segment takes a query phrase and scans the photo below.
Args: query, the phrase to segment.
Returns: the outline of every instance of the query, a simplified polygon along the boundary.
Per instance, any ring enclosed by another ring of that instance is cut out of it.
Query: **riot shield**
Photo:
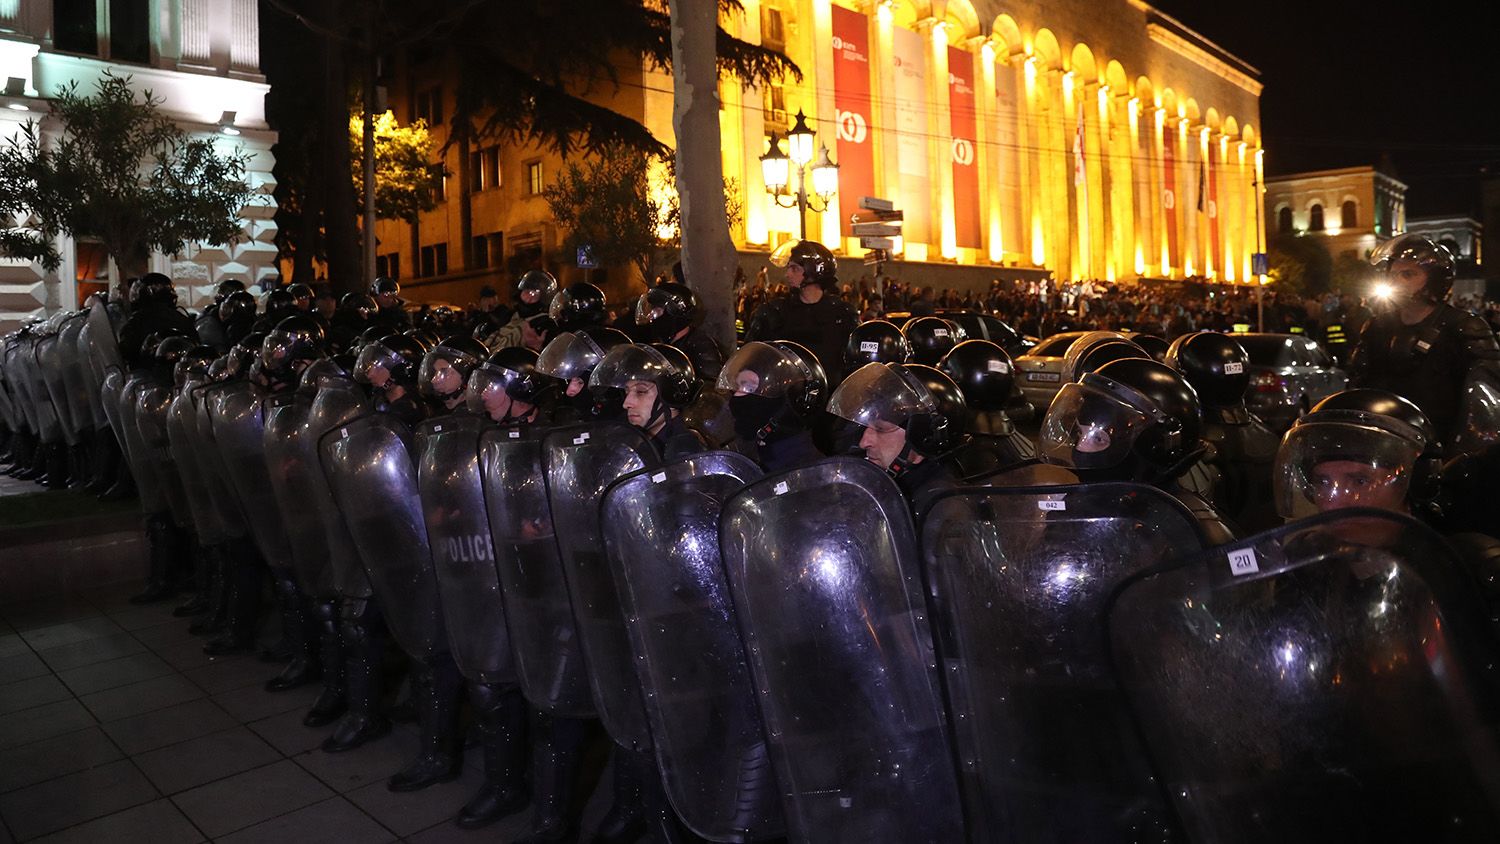
[[[101,364],[94,351],[96,343],[93,336],[95,329],[94,322],[86,316],[81,320],[82,326],[77,338],[78,353],[90,408],[92,412],[93,426],[97,429],[102,429],[108,426],[108,418],[100,394],[107,369]]]
[[[1219,842],[1428,841],[1500,841],[1500,756],[1491,640],[1473,590],[1461,579],[1459,563],[1440,538],[1411,519],[1378,510],[1339,510],[1301,521],[1136,576],[1117,592],[1108,609],[1108,632],[1118,674],[1165,789],[1190,840]]]
[[[595,714],[575,618],[566,585],[544,477],[541,443],[546,431],[532,428],[489,428],[480,437],[479,464],[497,568],[519,684],[528,701],[543,712],[560,717],[587,718]]]
[[[309,505],[304,485],[307,476],[318,469],[317,463],[307,464],[308,453],[299,441],[312,405],[312,397],[294,392],[267,397],[263,402],[265,421],[263,432],[263,452],[272,492],[286,530],[295,579],[304,594],[311,596],[323,595],[331,590],[327,569],[330,555],[325,534],[316,510]]]
[[[261,389],[247,380],[222,384],[208,394],[214,441],[222,458],[229,482],[251,536],[267,565],[279,568],[291,568],[293,564],[288,534],[272,489],[264,452],[264,421]]]
[[[959,796],[919,577],[916,541],[905,499],[884,471],[864,459],[835,458],[753,482],[725,502],[719,530],[723,561],[757,690],[792,840],[888,842],[957,841],[963,837]]]
[[[453,657],[463,675],[479,682],[513,684],[517,680],[478,464],[478,446],[482,420],[476,415],[451,415],[424,422],[416,436],[417,474],[427,533]]]
[[[130,462],[127,443],[125,441],[123,423],[120,412],[123,388],[127,380],[122,370],[111,368],[103,374],[100,389],[100,403],[108,427],[114,435],[127,462]]]
[[[73,427],[71,443],[83,442],[84,433],[89,429],[95,427],[94,408],[90,401],[91,380],[79,338],[86,323],[86,315],[78,314],[65,321],[59,333],[58,340],[66,400],[70,410],[70,420]]]
[[[1037,450],[1031,440],[1017,430],[1012,430],[1003,434],[971,434],[969,443],[955,452],[949,459],[958,477],[965,483],[974,483],[1037,458]]]
[[[555,429],[546,435],[543,446],[549,500],[554,521],[566,528],[556,534],[573,610],[578,623],[590,684],[599,715],[610,736],[624,748],[640,750],[650,748],[650,735],[614,579],[605,552],[599,513],[604,490],[624,475],[659,464],[656,448],[641,430],[625,423],[593,423]]]
[[[142,384],[137,393],[136,421],[146,453],[146,460],[150,462],[154,476],[176,525],[182,528],[192,528],[194,524],[184,485],[170,445],[167,417],[172,397],[171,386],[153,379]]]
[[[204,385],[193,389],[192,398],[194,411],[193,448],[206,482],[211,504],[228,538],[238,538],[246,535],[247,530],[244,512],[229,477],[229,470],[223,453],[220,449],[214,435],[211,408],[218,392],[234,385],[225,383]]]
[[[1038,486],[1069,485],[1080,483],[1078,477],[1072,470],[1037,459],[1030,459],[969,481],[987,486],[1010,488]]]
[[[169,508],[165,490],[157,473],[157,466],[143,437],[139,423],[139,399],[141,391],[150,385],[149,377],[142,375],[132,375],[125,381],[119,391],[118,414],[123,450],[134,478],[143,510],[147,514],[156,513]]]
[[[415,660],[426,661],[449,647],[440,596],[434,572],[409,443],[411,435],[404,423],[390,413],[370,413],[325,433],[319,444],[322,467],[394,637],[405,652]]]
[[[47,383],[38,348],[44,339],[49,347],[55,347],[53,337],[35,339],[22,344],[20,360],[22,370],[35,411],[39,436],[44,443],[54,443],[63,441],[62,425],[53,402]]]
[[[118,344],[117,335],[107,307],[103,302],[96,300],[91,306],[87,317],[90,327],[90,353],[97,372],[103,373],[114,367],[124,372],[127,368]]]
[[[1145,753],[1113,676],[1105,645],[1102,613],[1113,586],[1129,575],[1163,561],[1188,557],[1203,547],[1194,517],[1173,498],[1153,488],[1128,483],[960,490],[940,495],[922,519],[922,545],[929,600],[959,760],[959,775],[972,837],[981,841],[1051,842],[1169,840],[1170,812],[1145,760]]]
[[[38,339],[35,352],[38,368],[42,378],[42,384],[50,399],[50,405],[57,419],[59,437],[71,446],[78,444],[78,428],[73,418],[73,409],[70,404],[64,373],[65,365],[59,335],[52,335]]]
[[[1468,374],[1461,394],[1460,413],[1453,432],[1450,454],[1477,454],[1500,442],[1500,374],[1487,367],[1475,366]]]
[[[368,410],[369,400],[362,388],[351,379],[326,380],[314,399],[303,427],[292,440],[301,458],[289,465],[286,480],[297,492],[297,500],[317,522],[324,534],[323,546],[329,554],[327,573],[330,588],[338,595],[354,598],[368,598],[373,594],[369,579],[344,519],[337,507],[319,456],[319,441],[328,431],[357,417]]]
[[[759,840],[781,836],[784,825],[767,743],[719,555],[718,522],[724,499],[763,474],[750,459],[730,452],[709,452],[626,476],[607,490],[600,513],[604,536],[625,616],[663,783],[678,815],[696,834],[715,841]]]
[[[177,392],[168,408],[166,416],[167,434],[171,453],[182,483],[199,542],[205,547],[220,544],[229,538],[212,500],[204,470],[194,445],[197,434],[195,409],[191,392],[184,389]]]

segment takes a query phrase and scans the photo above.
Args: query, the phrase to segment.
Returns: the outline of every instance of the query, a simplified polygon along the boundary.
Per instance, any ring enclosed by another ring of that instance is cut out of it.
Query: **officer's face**
[[[735,396],[742,396],[754,394],[758,388],[760,382],[760,378],[758,374],[747,370],[743,370],[736,375],[736,388],[733,394]]]
[[[586,383],[583,379],[575,377],[569,380],[565,389],[565,393],[567,397],[575,397],[582,393],[586,388]]]
[[[375,365],[369,369],[367,375],[368,382],[374,389],[384,389],[390,380],[390,371],[383,366]]]
[[[378,306],[383,309],[393,307],[397,304],[397,298],[394,294],[386,293],[381,293],[374,296]]]
[[[785,269],[785,277],[788,285],[794,289],[800,289],[805,278],[806,274],[804,268],[799,264],[789,262]]]
[[[1403,513],[1407,512],[1405,501],[1405,484],[1401,483],[1402,473],[1391,469],[1372,466],[1365,462],[1350,460],[1329,460],[1318,463],[1309,474],[1311,484],[1310,497],[1320,512],[1352,507],[1369,507]]]
[[[885,469],[889,469],[905,447],[907,434],[904,428],[880,419],[875,425],[865,428],[859,444],[864,451],[866,459]]]
[[[521,291],[519,298],[522,302],[529,305],[536,304],[540,301],[542,294],[541,290],[529,289]]]
[[[645,428],[652,415],[652,412],[658,397],[658,391],[655,383],[642,381],[632,381],[627,384],[623,405],[629,423],[638,427]]]
[[[500,421],[506,419],[511,410],[512,400],[505,390],[497,384],[493,384],[481,394],[486,414],[494,421]]]
[[[1410,299],[1415,297],[1427,282],[1427,273],[1417,262],[1403,259],[1399,259],[1392,262],[1387,272],[1387,278],[1396,290],[1398,300]]]
[[[463,383],[462,375],[447,360],[437,359],[433,361],[432,387],[435,393],[441,396],[451,395],[461,390]]]

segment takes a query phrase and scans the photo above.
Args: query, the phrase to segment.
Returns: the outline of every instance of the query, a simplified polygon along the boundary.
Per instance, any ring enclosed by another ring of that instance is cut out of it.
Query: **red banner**
[[[1225,268],[1223,263],[1217,200],[1217,169],[1219,156],[1216,154],[1218,145],[1211,137],[1208,144],[1207,201],[1206,211],[1208,216],[1212,261],[1214,270],[1222,278]]]
[[[1166,230],[1167,250],[1169,263],[1177,261],[1179,257],[1177,216],[1176,208],[1178,203],[1176,185],[1176,175],[1174,149],[1176,140],[1175,127],[1168,127],[1163,136],[1163,194],[1162,198],[1163,216]]]
[[[859,197],[875,195],[874,161],[871,125],[871,96],[868,16],[836,5],[832,7],[834,97],[837,129],[836,161],[839,165],[839,193],[842,212],[841,231],[844,236],[852,236],[850,216],[858,206]]]
[[[960,247],[981,248],[981,222],[977,152],[977,118],[973,61],[971,54],[949,46],[948,55],[950,130],[956,244]]]

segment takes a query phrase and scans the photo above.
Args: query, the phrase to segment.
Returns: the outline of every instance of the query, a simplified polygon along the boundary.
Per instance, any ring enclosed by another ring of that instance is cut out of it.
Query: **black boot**
[[[525,808],[530,798],[525,784],[527,706],[517,686],[469,682],[469,699],[474,709],[482,741],[485,780],[478,791],[461,809],[455,820],[457,827],[468,829],[480,828]]]
[[[45,476],[46,470],[46,447],[38,438],[34,438],[32,446],[27,456],[27,465],[13,476],[19,480],[36,480]]]
[[[66,445],[61,442],[53,442],[45,445],[45,466],[46,474],[42,484],[50,489],[64,489],[68,486],[69,476],[68,457]]]
[[[575,799],[577,780],[589,721],[584,719],[558,718],[534,711],[531,724],[532,742],[532,777],[531,788],[534,813],[529,832],[515,844],[570,844],[577,838],[582,808]]]
[[[260,599],[264,565],[249,538],[240,538],[229,546],[230,561],[228,569],[229,590],[225,628],[222,633],[204,646],[203,652],[212,656],[245,653],[253,649],[254,633],[260,614]]]
[[[294,689],[320,679],[321,674],[317,648],[317,630],[314,620],[307,607],[307,600],[298,587],[291,569],[272,568],[273,583],[282,620],[284,636],[288,643],[292,659],[280,673],[265,684],[265,690],[273,692]]]
[[[169,579],[169,570],[176,551],[175,544],[177,537],[168,512],[161,511],[146,516],[145,530],[148,546],[149,571],[146,590],[128,599],[133,604],[149,604],[172,597],[176,593]]]
[[[321,693],[303,720],[304,725],[311,727],[321,727],[332,723],[345,713],[347,706],[346,697],[344,653],[338,623],[338,598],[328,598],[314,601],[312,607],[318,630],[319,652],[323,686]]]
[[[613,793],[614,801],[591,840],[593,844],[624,844],[635,841],[645,833],[647,827],[642,799],[642,787],[646,777],[654,774],[654,766],[648,752],[644,754],[615,746],[612,750]]]
[[[79,441],[67,446],[67,458],[69,470],[69,477],[68,488],[73,489],[80,489],[85,487],[90,477],[89,443],[91,435],[91,431],[85,431],[80,437]]]
[[[209,588],[211,579],[211,559],[208,549],[194,542],[191,553],[193,562],[192,593],[188,601],[173,610],[174,617],[193,617],[207,612],[211,604]]]
[[[382,692],[382,674],[381,663],[384,653],[384,627],[378,611],[367,599],[341,598],[339,604],[339,632],[342,645],[347,709],[335,727],[334,732],[320,745],[325,752],[340,752],[350,750],[390,733],[391,723],[379,712],[379,703]]]
[[[198,617],[188,628],[192,635],[209,635],[216,636],[223,631],[227,623],[229,599],[229,579],[228,574],[229,560],[227,544],[217,544],[203,549],[208,569],[208,580],[206,590],[208,606],[204,614]]]
[[[392,792],[407,792],[420,790],[429,786],[457,779],[461,772],[461,756],[457,748],[457,712],[464,681],[449,653],[432,656],[429,662],[414,661],[411,676],[413,698],[416,705],[421,736],[418,757],[390,778],[387,785]]]

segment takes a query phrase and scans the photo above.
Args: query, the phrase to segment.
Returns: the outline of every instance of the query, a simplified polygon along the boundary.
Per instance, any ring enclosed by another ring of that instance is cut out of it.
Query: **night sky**
[[[1500,173],[1500,4],[1353,2],[1318,0],[1251,0],[1235,3],[1150,0],[1157,7],[1259,69],[1265,86],[1260,103],[1268,175],[1318,169],[1379,163],[1388,154],[1398,177],[1411,186],[1406,200],[1409,217],[1477,212],[1481,168]]]

